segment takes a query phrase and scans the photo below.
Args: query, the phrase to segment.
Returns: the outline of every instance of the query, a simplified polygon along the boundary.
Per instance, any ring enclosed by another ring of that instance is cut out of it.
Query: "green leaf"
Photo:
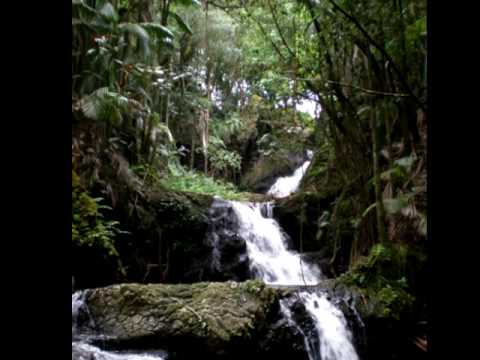
[[[173,12],[169,12],[169,15],[175,19],[179,27],[185,32],[191,34],[189,35],[193,35],[192,29],[190,27],[179,15]]]
[[[85,14],[87,14],[91,16],[98,16],[99,14],[99,12],[95,9],[87,5],[81,0],[72,0],[72,6],[76,7],[77,8]]]
[[[386,212],[390,214],[394,214],[398,213],[404,208],[408,205],[408,203],[405,198],[401,197],[397,197],[399,198],[388,199],[384,199],[383,202],[385,209]]]
[[[404,168],[408,171],[409,171],[415,160],[415,157],[412,155],[405,157],[399,159],[394,162],[394,164]]]
[[[160,38],[169,38],[173,39],[175,37],[173,33],[166,27],[156,23],[149,22],[145,22],[140,24],[142,27],[150,33],[155,35]]]
[[[137,24],[131,23],[123,23],[119,25],[119,27],[123,32],[135,35],[139,40],[142,51],[146,54],[150,53],[149,52],[149,44],[150,38],[148,32],[141,26]]]
[[[118,109],[125,109],[129,102],[129,99],[115,92],[109,91],[108,87],[104,87],[96,90],[90,95],[84,97],[81,101],[81,109],[86,117],[96,120],[110,120],[113,116],[120,120],[121,120],[121,115]]]
[[[190,6],[194,5],[197,6],[201,6],[201,2],[197,0],[177,0],[178,3],[185,6]]]
[[[427,234],[427,218],[425,215],[421,214],[419,215],[420,219],[418,226],[418,230],[421,235],[426,236]]]
[[[365,217],[375,206],[376,208],[376,203],[371,204],[364,212],[363,211],[362,217]]]
[[[371,106],[367,105],[362,107],[356,112],[357,116],[359,116],[363,114],[365,112],[371,109]]]
[[[391,177],[396,177],[401,179],[401,178],[405,176],[405,174],[402,170],[402,168],[396,167],[392,168],[394,169],[390,169],[381,173],[380,176],[382,180],[388,180],[390,176]]]

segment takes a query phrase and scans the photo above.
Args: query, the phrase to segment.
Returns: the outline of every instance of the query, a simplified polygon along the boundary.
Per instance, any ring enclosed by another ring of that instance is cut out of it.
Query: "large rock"
[[[414,354],[410,346],[410,321],[407,315],[409,309],[400,309],[402,314],[399,318],[393,314],[382,311],[382,297],[366,296],[361,290],[336,279],[329,279],[316,286],[268,286],[258,281],[184,284],[120,284],[86,291],[85,300],[91,320],[83,323],[94,324],[94,330],[101,335],[93,344],[107,350],[134,349],[138,350],[163,349],[169,353],[169,359],[178,360],[197,358],[223,359],[270,358],[291,358],[307,360],[302,332],[308,334],[314,330],[314,325],[298,295],[298,291],[308,291],[321,292],[343,312],[354,337],[354,344],[361,358],[381,359],[391,353]],[[287,300],[293,318],[300,327],[292,326],[281,313],[279,303],[280,299]]]
[[[245,174],[242,179],[242,185],[252,191],[260,193],[266,193],[279,177],[292,175],[297,168],[307,159],[307,153],[298,152],[296,153],[284,154],[276,153],[269,156],[260,156],[252,166]]]
[[[220,283],[205,283],[169,285],[159,284],[146,285],[134,284],[120,284],[88,291],[86,300],[97,331],[105,335],[108,340],[102,339],[101,344],[108,347],[117,347],[165,348],[179,359],[208,356],[235,359],[253,352],[256,346],[255,337],[266,325],[267,319],[278,305],[276,291],[257,281],[248,281],[243,283],[230,282]]]
[[[332,257],[333,245],[324,233],[326,233],[322,216],[325,211],[331,210],[331,202],[335,199],[332,197],[325,197],[316,193],[304,192],[300,192],[282,199],[278,199],[273,209],[273,214],[276,219],[284,231],[288,234],[294,249],[298,251],[312,253],[317,253],[320,257],[317,256],[315,260],[320,260],[319,264],[324,272],[330,273],[330,269],[328,269],[328,260]]]
[[[204,271],[203,278],[212,281],[225,281],[229,280],[240,281],[246,281],[249,277],[249,264],[246,243],[244,239],[240,236],[238,219],[230,202],[218,199],[215,199],[211,207],[209,213],[209,226],[207,230],[207,234],[204,240],[205,245],[209,250],[209,256],[206,258],[208,265],[203,266]]]

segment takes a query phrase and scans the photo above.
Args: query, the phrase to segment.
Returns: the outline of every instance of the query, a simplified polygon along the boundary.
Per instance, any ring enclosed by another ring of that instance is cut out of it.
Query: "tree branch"
[[[281,39],[286,48],[290,54],[292,58],[296,58],[296,56],[294,52],[291,49],[285,39],[279,25],[275,14],[277,13],[275,11],[271,4],[271,0],[267,0],[268,5],[270,9],[274,23]]]
[[[231,10],[235,10],[242,9],[243,6],[241,5],[232,5],[218,4],[218,3],[213,1],[209,1],[209,5],[210,4],[213,6],[225,11]]]
[[[269,40],[271,43],[275,51],[276,51],[283,61],[286,61],[286,59],[284,55],[282,54],[280,50],[272,39],[270,38],[261,24],[252,14],[247,8],[247,6],[244,6],[244,10],[245,10],[249,18],[250,18],[257,24],[265,38]]]
[[[391,57],[386,51],[383,47],[376,43],[376,42],[362,26],[356,18],[349,14],[339,6],[336,2],[332,0],[328,0],[336,10],[342,14],[355,25],[358,29],[367,39],[390,63],[394,71],[397,75],[401,83],[404,88],[410,95],[421,109],[426,113],[427,111],[425,104],[421,102],[418,98],[413,92],[406,81],[403,75]]]
[[[412,96],[410,94],[400,93],[393,93],[377,91],[369,89],[367,89],[357,86],[354,85],[337,82],[332,81],[327,79],[326,83],[338,85],[340,86],[353,88],[369,94],[376,95],[388,96],[401,97],[408,97]]]

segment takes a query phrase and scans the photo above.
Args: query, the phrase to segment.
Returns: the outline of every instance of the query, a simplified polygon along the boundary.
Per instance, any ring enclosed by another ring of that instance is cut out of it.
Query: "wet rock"
[[[206,269],[202,275],[202,280],[218,281],[225,281],[229,280],[242,281],[249,279],[249,266],[246,243],[239,233],[239,224],[231,203],[216,198],[209,212],[209,225],[204,242],[205,246],[209,249],[209,255],[205,260],[208,262],[202,267]]]
[[[319,251],[323,244],[319,236],[319,220],[324,210],[328,209],[333,198],[324,198],[315,193],[310,193],[300,192],[282,199],[278,199],[275,205],[273,214],[281,226],[289,235],[292,238],[295,249],[300,250],[300,232],[302,235],[302,246],[304,252]]]
[[[252,353],[256,345],[255,338],[266,326],[266,319],[275,308],[277,292],[258,281],[248,281],[243,283],[228,282],[222,283],[205,283],[169,285],[159,284],[146,285],[134,284],[123,284],[90,290],[86,296],[86,300],[98,332],[107,337],[100,342],[105,346],[112,348],[143,348],[156,347],[165,348],[180,358],[184,359],[202,356],[210,356],[231,358],[232,354],[241,354]]]

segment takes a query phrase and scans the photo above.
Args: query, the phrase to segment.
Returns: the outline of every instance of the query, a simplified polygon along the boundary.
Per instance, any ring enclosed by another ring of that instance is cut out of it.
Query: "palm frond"
[[[185,32],[191,35],[193,35],[193,32],[189,25],[177,14],[173,12],[170,11],[169,14],[176,22],[181,29]]]
[[[140,46],[143,52],[147,57],[150,52],[150,46],[149,48],[150,41],[150,37],[147,31],[143,27],[138,24],[132,23],[123,23],[119,25],[119,29],[125,33],[135,35],[139,41],[140,45]]]
[[[81,101],[81,108],[85,116],[92,119],[100,121],[109,121],[122,120],[121,110],[125,110],[129,103],[129,99],[118,93],[109,90],[107,86],[96,90],[91,94],[84,97]]]
[[[140,25],[150,34],[154,35],[158,38],[162,39],[166,38],[170,38],[172,39],[175,37],[173,33],[166,27],[156,23],[149,22],[140,23]]]

